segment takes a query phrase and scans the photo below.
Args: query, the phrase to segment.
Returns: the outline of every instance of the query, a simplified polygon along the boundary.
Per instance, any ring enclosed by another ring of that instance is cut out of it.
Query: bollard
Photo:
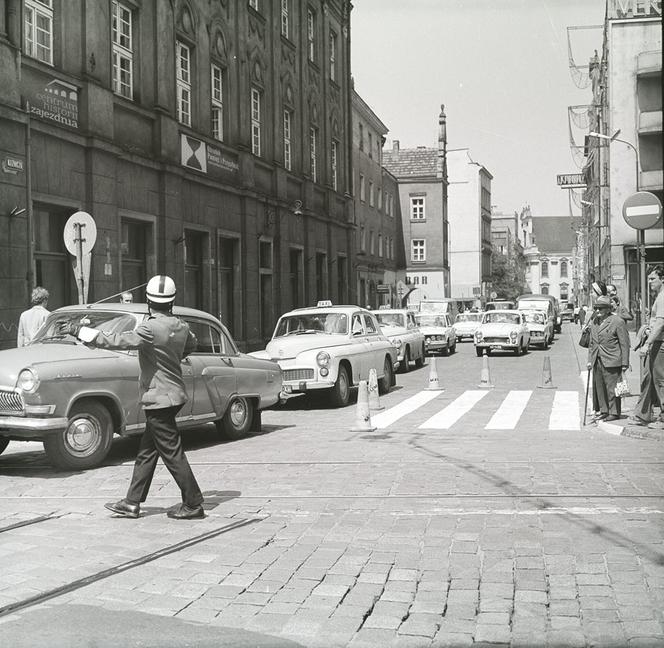
[[[490,389],[494,387],[491,381],[490,374],[488,359],[487,355],[483,355],[483,364],[481,372],[480,382],[477,387],[483,388]]]
[[[557,389],[553,384],[552,380],[550,360],[550,356],[544,356],[541,382],[538,386],[538,388],[545,389]]]
[[[373,368],[369,370],[368,391],[368,397],[369,409],[372,411],[376,411],[384,409],[380,402],[377,375],[377,371]]]
[[[360,380],[358,388],[358,392],[355,423],[351,430],[353,432],[370,432],[375,430],[376,428],[372,426],[368,398],[368,385],[366,380]]]
[[[430,369],[428,383],[426,390],[431,391],[445,391],[440,384],[436,366],[436,359],[433,355],[430,358]]]

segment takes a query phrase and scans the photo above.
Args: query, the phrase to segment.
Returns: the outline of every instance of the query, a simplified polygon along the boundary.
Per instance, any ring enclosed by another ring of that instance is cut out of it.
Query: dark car
[[[560,310],[561,321],[570,321],[570,322],[574,320],[574,311],[575,307],[573,302],[561,302],[560,306],[561,312]]]

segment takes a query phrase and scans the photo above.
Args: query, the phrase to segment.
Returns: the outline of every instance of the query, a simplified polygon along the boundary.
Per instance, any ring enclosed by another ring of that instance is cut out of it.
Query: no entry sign
[[[657,225],[662,215],[662,206],[657,196],[650,192],[641,191],[633,194],[626,199],[623,205],[623,217],[627,224],[633,228],[642,230],[651,228]]]

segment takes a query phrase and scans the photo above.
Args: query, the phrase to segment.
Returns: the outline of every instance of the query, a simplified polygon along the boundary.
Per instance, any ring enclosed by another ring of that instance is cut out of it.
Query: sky
[[[446,105],[448,148],[468,148],[472,159],[486,167],[492,174],[492,203],[499,212],[512,213],[529,204],[534,216],[566,216],[570,214],[568,192],[556,185],[556,175],[580,172],[570,149],[567,107],[591,103],[591,88],[579,89],[573,80],[568,61],[568,27],[602,26],[606,0],[354,0],[351,16],[351,68],[357,92],[389,129],[386,148],[396,139],[402,148],[437,145],[439,105]],[[601,54],[602,29],[571,29],[572,57],[577,65],[586,67],[596,48]],[[576,143],[583,144],[583,132],[573,128]]]

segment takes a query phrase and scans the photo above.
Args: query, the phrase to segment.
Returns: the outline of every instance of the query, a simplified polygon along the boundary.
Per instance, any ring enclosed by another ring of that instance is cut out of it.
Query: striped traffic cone
[[[371,425],[371,418],[368,400],[368,385],[366,380],[360,380],[358,388],[358,392],[355,423],[351,430],[353,432],[370,432],[377,429]]]
[[[431,391],[444,391],[444,390],[440,383],[437,371],[436,364],[436,358],[432,356],[430,359],[430,369],[428,383],[426,390]]]
[[[556,389],[556,386],[553,386],[550,360],[550,356],[544,356],[543,365],[541,383],[536,387],[544,389]]]
[[[479,388],[483,388],[490,389],[494,387],[493,383],[491,382],[488,358],[486,355],[483,355],[483,366],[482,366],[480,382],[478,385]]]
[[[368,402],[370,411],[378,411],[384,409],[380,402],[378,385],[377,374],[376,370],[373,368],[369,370],[368,391]]]

